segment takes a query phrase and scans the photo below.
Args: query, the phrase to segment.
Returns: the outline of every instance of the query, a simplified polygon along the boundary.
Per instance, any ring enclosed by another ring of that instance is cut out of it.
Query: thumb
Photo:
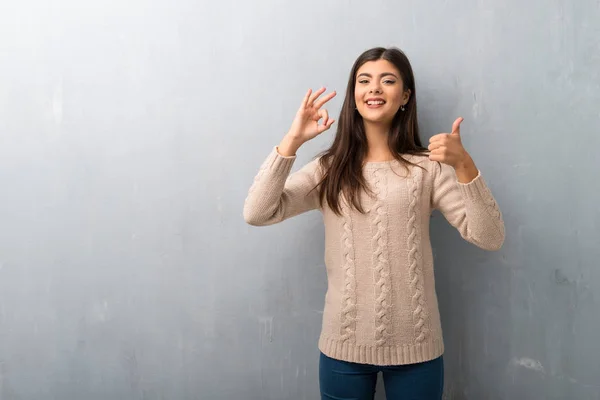
[[[463,122],[464,118],[460,117],[454,121],[452,128],[452,134],[454,134],[460,136],[460,124]]]

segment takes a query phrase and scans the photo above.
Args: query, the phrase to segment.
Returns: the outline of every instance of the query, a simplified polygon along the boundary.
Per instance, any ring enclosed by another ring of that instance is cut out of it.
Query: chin
[[[361,113],[361,115],[364,121],[372,123],[384,123],[388,124],[392,122],[393,120],[393,116],[390,116],[386,114],[375,113],[369,112],[371,110],[367,110],[365,113]]]

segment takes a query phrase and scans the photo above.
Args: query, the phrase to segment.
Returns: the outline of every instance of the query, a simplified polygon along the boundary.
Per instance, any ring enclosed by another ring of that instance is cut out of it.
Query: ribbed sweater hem
[[[429,361],[437,358],[443,354],[444,350],[443,339],[426,341],[422,343],[411,345],[385,346],[363,345],[359,345],[346,341],[342,342],[335,339],[331,339],[321,335],[318,346],[320,351],[328,357],[344,361],[356,363],[383,366],[412,364]]]

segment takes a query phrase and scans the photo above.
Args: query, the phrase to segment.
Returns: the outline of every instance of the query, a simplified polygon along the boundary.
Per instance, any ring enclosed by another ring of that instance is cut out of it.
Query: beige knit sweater
[[[273,224],[316,208],[322,212],[325,229],[325,260],[328,281],[319,346],[320,350],[329,357],[352,362],[380,365],[396,365],[422,362],[436,358],[443,353],[444,347],[434,279],[433,259],[429,233],[430,215],[437,208],[465,239],[484,249],[497,250],[502,246],[504,239],[504,223],[497,204],[480,173],[473,181],[467,184],[459,183],[452,167],[431,161],[425,156],[405,156],[409,160],[426,168],[410,167],[410,173],[397,161],[367,163],[364,168],[365,177],[375,195],[364,194],[361,201],[367,214],[362,214],[342,203],[343,216],[338,216],[326,206],[320,207],[316,190],[309,193],[320,180],[320,167],[315,159],[297,172],[289,174],[296,157],[283,157],[274,148],[259,170],[244,205],[244,218],[248,224],[260,226]]]

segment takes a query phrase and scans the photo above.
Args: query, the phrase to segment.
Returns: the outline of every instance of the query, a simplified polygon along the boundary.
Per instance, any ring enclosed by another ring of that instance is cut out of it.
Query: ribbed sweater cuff
[[[487,186],[482,176],[480,171],[478,171],[478,174],[471,182],[465,183],[458,182],[459,187],[463,197],[472,199],[485,197],[486,190]]]
[[[264,167],[272,172],[276,175],[287,175],[289,174],[296,159],[296,156],[282,156],[278,151],[277,146],[273,148],[271,153],[267,159]]]

